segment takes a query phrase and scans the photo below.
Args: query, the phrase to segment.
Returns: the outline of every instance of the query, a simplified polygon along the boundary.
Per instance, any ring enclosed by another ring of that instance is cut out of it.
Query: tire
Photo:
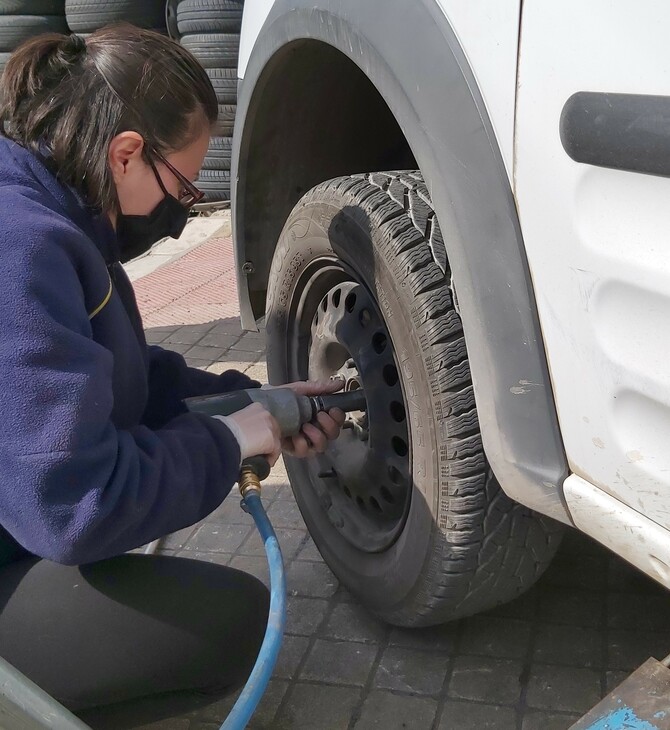
[[[165,31],[165,0],[66,0],[65,6],[68,25],[75,32],[90,33],[108,24],[121,21],[128,22],[142,28]]]
[[[179,4],[177,11],[177,25],[180,35],[198,33],[240,33],[243,13],[243,0],[182,0]]]
[[[202,169],[199,177],[195,184],[205,195],[204,201],[209,203],[213,202],[226,201],[230,199],[230,171],[208,170]]]
[[[237,72],[236,68],[222,68],[220,69],[208,69],[207,71],[215,91],[219,104],[237,104],[237,89],[238,85]]]
[[[225,137],[232,137],[234,133],[234,123],[230,122],[218,122],[213,128],[213,132],[216,136]]]
[[[401,626],[430,626],[482,611],[520,595],[535,582],[550,562],[560,542],[561,526],[508,499],[493,475],[484,455],[461,321],[455,309],[443,240],[425,184],[418,172],[394,172],[344,177],[319,185],[304,196],[291,213],[280,236],[270,272],[266,311],[269,376],[274,384],[300,379],[328,377],[338,372],[347,379],[347,388],[364,387],[367,398],[367,415],[356,414],[325,454],[308,460],[286,459],[292,487],[312,538],[334,574],[370,610],[387,622]]]
[[[11,53],[5,52],[0,52],[0,75],[1,75],[3,71],[5,66],[11,55]]]
[[[180,43],[195,56],[206,69],[237,69],[240,34],[213,33],[209,34],[196,34],[183,36]]]
[[[203,165],[203,170],[213,170],[230,171],[231,163],[232,141],[232,137],[212,137],[209,146]]]
[[[212,189],[230,184],[230,171],[210,170],[201,170],[196,186],[204,185],[209,188]]]
[[[233,134],[236,111],[236,105],[220,105],[219,106],[217,122],[214,126],[214,132],[215,136],[225,137],[229,137]]]
[[[177,8],[180,0],[167,0],[165,8],[165,23],[169,37],[175,40],[180,40],[181,35],[178,30],[177,21]]]
[[[5,15],[64,15],[65,0],[0,0],[0,16]]]
[[[47,32],[68,33],[68,28],[64,17],[56,15],[3,15],[0,19],[0,51],[12,51],[24,41],[36,35]]]

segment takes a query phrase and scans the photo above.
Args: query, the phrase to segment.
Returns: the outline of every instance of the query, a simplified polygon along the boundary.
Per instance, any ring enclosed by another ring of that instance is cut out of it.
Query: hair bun
[[[72,60],[78,59],[78,58],[86,53],[87,49],[86,41],[82,36],[75,34],[71,34],[66,36],[62,44],[61,49]]]

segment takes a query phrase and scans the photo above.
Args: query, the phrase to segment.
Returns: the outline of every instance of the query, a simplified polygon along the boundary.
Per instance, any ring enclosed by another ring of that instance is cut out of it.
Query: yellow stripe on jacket
[[[108,271],[109,283],[109,288],[106,295],[99,305],[88,315],[89,320],[91,320],[103,310],[110,300],[112,295],[113,287],[112,281]]]

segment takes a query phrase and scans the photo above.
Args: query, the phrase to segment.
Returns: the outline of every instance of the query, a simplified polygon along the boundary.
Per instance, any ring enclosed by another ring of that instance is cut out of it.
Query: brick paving
[[[650,655],[660,659],[670,652],[670,594],[603,548],[575,532],[568,534],[554,562],[535,588],[521,598],[490,612],[432,629],[404,630],[386,626],[367,613],[340,585],[324,563],[307,532],[280,463],[266,483],[264,501],[277,532],[286,562],[289,596],[287,634],[272,684],[249,728],[284,730],[401,730],[564,730]],[[188,266],[190,253],[172,266],[183,265],[179,272],[160,270],[137,282],[141,303],[154,322],[188,310],[189,322],[147,327],[148,341],[181,352],[192,365],[218,372],[233,366],[263,381],[266,376],[262,335],[242,332],[236,315],[236,299],[229,288],[217,298],[226,298],[226,317],[207,322],[211,310],[189,305],[189,293],[175,285]],[[233,493],[208,519],[164,540],[162,552],[208,560],[246,570],[267,581],[265,558],[250,517],[243,512]],[[189,714],[143,726],[140,730],[213,730],[221,724],[235,698],[228,698]],[[231,257],[208,270],[201,266],[199,281],[192,264],[186,279],[192,292],[232,276]],[[165,291],[165,282],[172,282],[172,295],[152,310],[152,290]],[[230,250],[230,244],[220,240],[199,256]]]
[[[179,325],[196,325],[224,317],[237,318],[239,312],[235,279],[232,242],[230,238],[212,238],[188,253],[170,265],[162,267],[135,282],[134,287],[146,328]]]

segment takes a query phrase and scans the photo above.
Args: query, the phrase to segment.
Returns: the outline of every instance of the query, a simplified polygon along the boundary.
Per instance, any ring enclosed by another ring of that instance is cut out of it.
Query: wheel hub
[[[342,378],[345,390],[365,389],[368,412],[349,413],[340,437],[310,465],[311,476],[331,523],[355,546],[367,552],[379,552],[392,544],[402,529],[407,513],[411,491],[409,459],[409,440],[404,402],[390,336],[374,301],[365,288],[354,282],[344,282],[332,287],[321,300],[312,321],[309,351],[309,376],[313,379]]]

